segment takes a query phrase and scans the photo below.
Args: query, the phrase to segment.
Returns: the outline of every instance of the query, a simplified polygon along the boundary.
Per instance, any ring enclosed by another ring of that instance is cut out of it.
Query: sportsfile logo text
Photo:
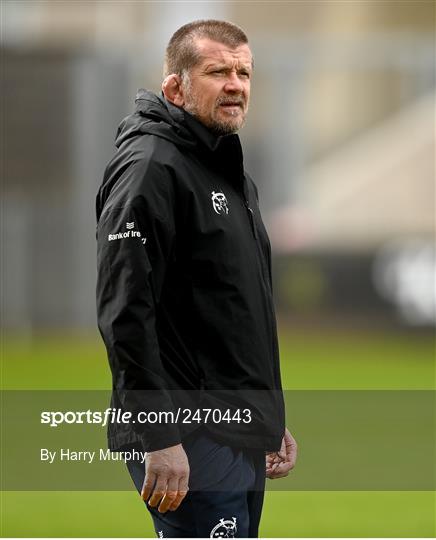
[[[62,424],[97,424],[104,427],[110,423],[113,424],[119,423],[126,424],[132,423],[147,424],[182,424],[233,423],[251,423],[252,419],[252,412],[249,408],[239,409],[200,408],[192,409],[179,407],[173,411],[141,411],[134,415],[129,411],[125,411],[115,408],[108,408],[104,411],[41,411],[41,424],[46,424],[52,427],[57,427]]]

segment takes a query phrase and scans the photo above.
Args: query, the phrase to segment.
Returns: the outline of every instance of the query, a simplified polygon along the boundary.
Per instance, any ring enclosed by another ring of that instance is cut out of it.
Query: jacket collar
[[[186,126],[198,141],[212,152],[216,152],[220,150],[221,147],[228,147],[228,145],[236,144],[236,146],[240,145],[239,137],[235,134],[226,135],[222,136],[218,136],[213,133],[201,122],[191,114],[185,110],[172,104],[172,103],[165,99],[162,93],[162,98],[164,99],[171,117],[178,123]]]
[[[235,134],[220,136],[214,134],[203,124],[197,119],[189,113],[183,110],[184,116],[184,124],[199,142],[202,146],[207,148],[213,157],[213,161],[219,165],[219,167],[239,178],[244,178],[243,159],[243,154],[239,136]]]
[[[223,138],[222,136],[218,136],[214,134],[203,124],[199,120],[189,113],[183,109],[184,116],[184,120],[185,124],[197,139],[211,151],[213,152],[217,151]]]
[[[244,175],[243,154],[239,136],[236,134],[218,136],[213,133],[202,123],[192,115],[183,109],[174,105],[164,98],[163,93],[161,97],[165,102],[168,112],[175,124],[188,131],[197,143],[197,152],[210,163],[214,163],[232,177],[244,181]]]

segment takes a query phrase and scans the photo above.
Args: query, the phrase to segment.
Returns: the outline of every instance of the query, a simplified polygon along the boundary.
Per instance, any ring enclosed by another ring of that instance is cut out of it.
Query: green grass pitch
[[[289,332],[283,326],[280,331],[283,382],[286,389],[403,389],[407,390],[434,389],[434,340],[430,335],[387,332]],[[435,494],[429,491],[361,491],[267,491],[260,533],[262,537],[435,537]],[[1,492],[1,535],[11,537],[155,537],[151,521],[135,491],[125,492],[69,492],[67,486],[64,492]],[[97,336],[41,336],[28,340],[6,336],[2,349],[2,380],[4,389],[109,389],[110,383],[104,349]]]

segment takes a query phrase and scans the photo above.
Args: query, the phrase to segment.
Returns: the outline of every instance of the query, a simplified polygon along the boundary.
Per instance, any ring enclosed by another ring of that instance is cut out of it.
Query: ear
[[[162,84],[162,90],[165,98],[176,106],[183,107],[184,103],[185,103],[182,86],[182,81],[180,76],[176,74],[169,74],[164,80]]]

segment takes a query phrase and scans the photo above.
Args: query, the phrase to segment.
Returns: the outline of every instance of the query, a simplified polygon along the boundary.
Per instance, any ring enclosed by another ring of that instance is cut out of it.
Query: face
[[[200,39],[196,42],[201,58],[200,62],[190,70],[188,80],[185,80],[182,86],[184,103],[183,108],[192,114],[215,133],[219,135],[234,133],[243,126],[248,107],[250,94],[250,84],[252,72],[252,56],[248,45],[244,44],[233,49],[223,44],[207,39]]]

